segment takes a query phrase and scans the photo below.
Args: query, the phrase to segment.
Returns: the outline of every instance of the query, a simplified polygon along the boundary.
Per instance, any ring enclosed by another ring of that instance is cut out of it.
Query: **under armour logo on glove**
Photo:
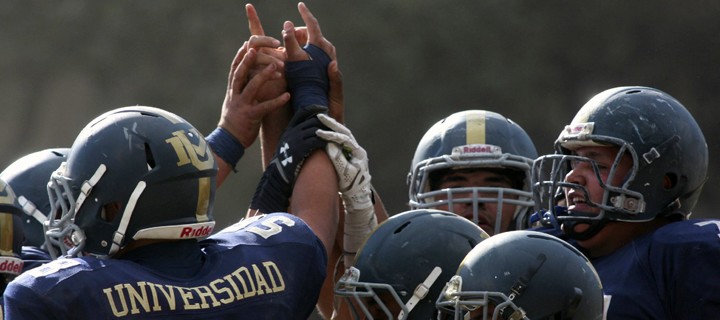
[[[290,147],[288,143],[286,143],[279,149],[279,153],[283,155],[284,159],[280,161],[283,167],[293,163],[293,159],[292,155],[288,156],[288,151]]]

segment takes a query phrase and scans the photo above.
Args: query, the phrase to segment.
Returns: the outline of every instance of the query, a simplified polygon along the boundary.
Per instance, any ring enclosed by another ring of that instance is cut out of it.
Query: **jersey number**
[[[282,231],[282,227],[280,224],[290,227],[294,226],[295,222],[291,219],[287,217],[282,216],[279,216],[264,220],[260,223],[264,228],[257,226],[247,227],[246,231],[254,233],[266,239]]]

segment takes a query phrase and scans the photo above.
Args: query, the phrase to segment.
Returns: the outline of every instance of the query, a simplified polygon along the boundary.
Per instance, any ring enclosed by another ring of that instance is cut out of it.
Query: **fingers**
[[[270,64],[274,64],[278,67],[277,71],[282,71],[284,67],[284,62],[286,59],[286,55],[284,50],[279,50],[267,48],[258,48],[257,51],[257,56],[255,64],[261,69]]]
[[[257,100],[258,93],[263,84],[269,80],[276,79],[282,76],[277,70],[277,64],[269,64],[260,72],[256,74],[248,81],[246,80],[250,71],[256,62],[257,52],[253,49],[249,49],[248,53],[235,74],[233,86],[233,93],[240,93],[242,102],[247,103],[251,103]]]
[[[229,80],[229,88],[232,92],[237,93],[241,92],[242,88],[245,86],[247,77],[256,60],[257,52],[255,49],[249,48],[246,54],[244,54],[237,65],[235,65],[235,61],[233,61],[234,70],[232,70],[232,76]],[[240,51],[244,51],[241,49],[236,56],[235,60],[237,60],[239,55],[240,55]]]
[[[262,26],[258,15],[253,5],[251,4],[246,4],[245,8],[248,19],[249,28],[251,35],[265,35],[264,31]]]
[[[367,152],[353,139],[346,135],[331,131],[320,130],[316,130],[316,135],[321,139],[328,142],[327,147],[328,154],[329,153],[332,145],[338,149],[343,150],[343,154],[347,155],[349,153],[350,157],[345,158],[355,163],[365,161],[367,158]]]
[[[362,161],[366,161],[367,157],[367,153],[364,148],[363,148],[356,144],[357,147],[352,149],[351,153],[353,158],[352,161],[355,162]]]
[[[323,124],[333,131],[336,132],[352,137],[352,134],[350,130],[346,127],[338,122],[334,119],[322,113],[317,115],[317,116]]]
[[[247,46],[256,50],[257,52],[257,56],[254,65],[249,74],[251,78],[257,73],[262,71],[268,64],[275,64],[280,73],[284,73],[284,64],[287,59],[287,55],[284,48],[278,48],[280,44],[279,40],[270,37],[253,35],[249,40]],[[273,93],[279,89],[284,92],[284,80],[280,79],[280,83],[272,85],[268,85],[266,89],[266,94],[263,96],[261,101],[267,100],[268,96],[275,98],[277,96]]]
[[[277,48],[281,45],[280,41],[272,37],[259,35],[252,35],[249,40],[248,44],[249,48],[265,48],[263,47],[272,48]]]
[[[243,59],[244,59],[247,52],[248,47],[248,43],[249,42],[245,41],[238,51],[233,59],[228,77],[228,90],[232,89],[233,77],[238,67]]]
[[[295,36],[295,29],[293,23],[290,21],[285,21],[283,28],[283,40],[285,48],[287,53],[288,61],[297,61],[308,60],[308,55],[300,46]]]
[[[247,104],[252,104],[256,103],[252,111],[254,114],[253,118],[257,119],[261,119],[266,115],[277,110],[288,103],[290,99],[290,94],[285,92],[273,98],[257,103],[256,102],[262,100],[258,98],[261,93],[261,89],[268,81],[277,79],[282,77],[275,64],[268,64],[261,72],[254,75],[247,84],[240,95],[240,102]]]
[[[342,74],[339,69],[337,60],[335,60],[330,62],[328,67],[329,85],[329,91],[328,96],[329,102],[329,106],[328,114],[340,123],[344,123],[344,100],[343,87]]]
[[[342,135],[337,133],[333,131],[328,131],[319,129],[315,131],[316,135],[323,140],[335,143],[339,145],[343,145],[348,140],[346,135]]]
[[[299,2],[298,5],[298,9],[305,24],[307,28],[308,34],[308,39],[309,43],[317,44],[314,42],[320,41],[323,37],[319,24],[317,20],[303,2]]]
[[[299,44],[303,44],[303,45],[308,43],[308,34],[307,27],[303,26],[299,27],[295,27],[295,36]]]
[[[315,135],[319,137],[320,139],[340,145],[348,149],[355,154],[357,150],[361,150],[363,149],[351,135],[344,134],[332,131],[319,129],[315,131]]]
[[[288,103],[290,99],[290,94],[286,92],[275,98],[265,101],[256,105],[259,110],[261,118],[270,113],[280,109]]]

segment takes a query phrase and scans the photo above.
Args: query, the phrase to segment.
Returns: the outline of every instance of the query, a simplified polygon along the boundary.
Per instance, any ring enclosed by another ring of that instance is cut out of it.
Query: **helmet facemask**
[[[607,178],[603,178],[600,167],[596,161],[590,158],[576,155],[570,150],[559,145],[557,154],[542,156],[534,162],[533,173],[534,185],[533,190],[536,207],[545,212],[544,222],[551,221],[556,223],[555,227],[561,225],[564,232],[574,239],[585,240],[595,235],[609,221],[625,221],[636,222],[652,220],[643,218],[640,214],[645,211],[645,202],[643,194],[631,189],[639,167],[635,151],[629,144],[607,137],[593,137],[588,146],[601,146],[617,150],[614,160],[608,169]],[[598,200],[593,200],[586,186],[566,181],[567,176],[576,166],[584,166],[592,169],[594,179],[603,191],[602,197]],[[566,196],[572,191],[581,195],[585,205],[598,209],[598,212],[585,212],[567,209],[572,200]],[[627,172],[619,177],[618,168],[624,158],[632,162]],[[579,224],[589,225],[587,229],[581,232],[575,232],[575,226]],[[563,205],[558,205],[556,196],[559,192],[565,196]],[[600,145],[595,141],[605,141]],[[620,181],[616,183],[608,183],[608,181]],[[579,147],[577,143],[573,147]]]
[[[646,193],[668,193],[676,192],[680,187],[670,172],[658,172],[652,167],[665,167],[661,162],[668,161],[660,156],[670,151],[678,142],[677,136],[673,136],[640,156],[631,143],[615,137],[591,134],[593,123],[572,126],[577,131],[572,131],[569,125],[556,141],[556,154],[539,157],[533,164],[533,193],[536,208],[545,214],[543,221],[553,221],[555,227],[562,224],[564,232],[572,238],[579,240],[586,240],[598,233],[608,221],[635,222],[651,221],[657,217],[674,215],[676,209],[680,208],[680,199],[676,198],[664,207],[650,211],[646,210],[648,205]],[[565,181],[567,175],[574,167],[585,163],[593,169],[595,179],[604,191],[600,201],[593,201],[585,187]],[[594,160],[573,154],[580,147],[599,147],[615,148],[617,152],[614,160],[610,167],[607,179],[603,179],[598,165]],[[567,194],[571,189],[583,194],[584,202],[591,207],[600,209],[598,213],[591,213],[567,210],[565,206],[557,206],[551,195],[560,193]],[[627,172],[622,177],[618,177],[617,169],[624,157],[631,162]],[[589,228],[582,232],[574,231],[576,224],[587,224]],[[621,181],[614,184],[606,183],[614,180]]]
[[[436,281],[440,273],[440,268],[436,267],[428,276],[424,282],[418,284],[414,291],[397,288],[390,284],[384,283],[373,283],[360,281],[360,270],[354,267],[350,267],[346,271],[342,278],[336,283],[335,290],[335,295],[344,298],[348,305],[352,314],[353,318],[358,319],[390,319],[408,319],[418,300],[426,298],[430,287],[437,285]]]
[[[506,231],[502,226],[503,206],[508,205],[516,206],[513,212],[512,222],[508,229],[523,229],[527,227],[527,216],[533,205],[532,196],[530,189],[530,171],[532,160],[527,158],[500,152],[499,148],[495,147],[495,152],[465,155],[458,152],[452,155],[433,158],[420,162],[414,167],[409,177],[409,182],[411,191],[409,204],[412,209],[441,209],[462,215],[462,212],[454,212],[454,204],[464,204],[472,206],[472,221],[476,224],[480,223],[480,212],[488,202],[496,205],[494,234]],[[465,172],[480,170],[494,172],[510,178],[512,188],[490,187],[471,187],[439,188],[436,181],[445,173],[452,171]],[[489,148],[494,146],[485,146]]]
[[[462,284],[462,277],[455,275],[451,279],[446,285],[438,299],[436,304],[440,312],[439,319],[447,319],[451,314],[453,320],[477,319],[490,320],[506,320],[508,319],[527,320],[524,310],[513,303],[513,299],[501,292],[479,291],[463,291]]]

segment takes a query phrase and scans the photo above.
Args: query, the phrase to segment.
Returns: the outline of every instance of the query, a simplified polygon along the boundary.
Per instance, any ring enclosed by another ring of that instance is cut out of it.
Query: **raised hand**
[[[256,66],[258,55],[256,49],[249,49],[244,45],[238,52],[232,64],[232,71],[229,77],[227,90],[218,126],[226,130],[246,148],[252,145],[258,135],[260,124],[264,115],[279,108],[289,101],[289,94],[283,93],[272,99],[261,101],[258,97],[263,86],[270,80],[281,78],[283,74],[279,72],[276,64],[268,64],[252,78],[248,77],[250,70]]]
[[[287,56],[284,48],[280,47],[281,42],[274,38],[266,35],[257,12],[252,4],[247,4],[245,7],[248,20],[248,26],[251,36],[248,42],[248,48],[253,48],[258,51],[257,66],[250,71],[250,78],[267,65],[272,63],[277,65],[279,70],[283,76],[279,78],[270,80],[262,87],[261,92],[258,97],[261,102],[278,96],[286,91],[287,85],[284,76],[284,66]]]

